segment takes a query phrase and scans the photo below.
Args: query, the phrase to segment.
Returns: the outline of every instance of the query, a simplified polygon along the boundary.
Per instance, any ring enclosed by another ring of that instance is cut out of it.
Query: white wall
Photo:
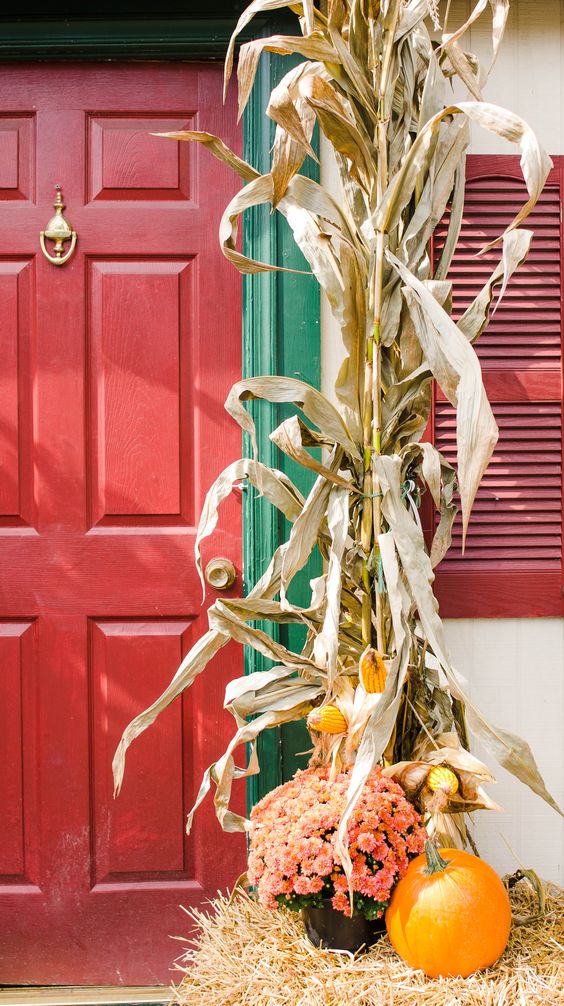
[[[564,619],[473,619],[447,620],[446,625],[448,642],[455,667],[464,674],[472,698],[492,723],[520,735],[530,744],[549,791],[560,805],[564,807]],[[498,781],[489,791],[494,800],[503,807],[504,813],[480,812],[476,815],[476,834],[481,854],[501,872],[512,872],[517,865],[506,843],[514,850],[521,864],[532,867],[547,878],[564,885],[564,825],[555,812],[508,773],[497,766],[487,752],[473,744],[474,752],[491,767]]]
[[[519,734],[529,742],[550,792],[564,808],[564,619],[466,619],[447,621],[447,634],[454,664],[466,677],[472,698],[495,724]],[[564,154],[564,94],[560,83],[564,82],[564,0],[512,0],[510,21],[494,70],[484,93],[485,99],[508,106],[529,122],[550,154]],[[490,789],[494,799],[505,808],[502,814],[482,812],[476,816],[476,835],[481,853],[502,873],[511,872],[519,865],[529,866],[548,879],[564,884],[564,822],[550,808],[502,769],[494,766],[491,758],[476,746],[475,751],[493,767],[499,783]],[[339,334],[326,303],[322,303],[321,321],[322,343],[322,388],[329,395],[342,353]],[[516,148],[479,130],[473,130],[471,153],[514,153]],[[484,15],[484,25],[473,26],[463,46],[479,55],[490,53],[488,21]],[[326,144],[322,144],[322,180],[337,191],[337,173]],[[471,7],[467,0],[452,0],[450,25],[460,25]]]
[[[496,63],[484,91],[484,97],[488,100],[507,107],[521,116],[533,127],[540,141],[550,154],[564,154],[564,123],[563,119],[564,95],[562,84],[564,80],[564,59],[562,23],[564,18],[564,0],[511,0],[510,13],[506,30]],[[462,47],[477,54],[482,65],[488,67],[491,54],[491,21],[485,13],[468,31],[459,43]],[[478,127],[472,127],[472,141],[470,152],[482,154],[518,153],[517,149],[506,141],[495,137]],[[452,30],[464,22],[474,4],[466,0],[452,0],[448,29]]]

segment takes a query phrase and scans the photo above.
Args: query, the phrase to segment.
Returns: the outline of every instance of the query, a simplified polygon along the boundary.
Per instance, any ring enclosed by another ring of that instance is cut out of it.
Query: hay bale
[[[354,959],[344,954],[315,949],[305,937],[299,916],[284,910],[270,912],[242,892],[230,900],[220,897],[212,903],[212,912],[189,911],[197,932],[177,966],[184,975],[173,991],[172,1003],[178,1006],[366,1006],[555,1006],[564,1005],[564,891],[554,887],[547,887],[547,915],[540,921],[513,929],[507,951],[494,967],[465,979],[428,979],[420,972],[411,971],[397,956],[385,937],[370,952]],[[517,914],[524,915],[535,911],[536,902],[522,883],[511,894]]]

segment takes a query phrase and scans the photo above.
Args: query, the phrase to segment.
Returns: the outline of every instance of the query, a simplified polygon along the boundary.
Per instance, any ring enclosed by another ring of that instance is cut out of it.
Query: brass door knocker
[[[45,230],[40,232],[40,244],[44,255],[53,265],[60,266],[69,260],[73,253],[76,245],[77,235],[72,229],[63,215],[64,204],[60,185],[55,185],[56,195],[54,204],[55,214],[50,220]],[[46,250],[45,238],[55,243],[53,256]],[[65,254],[64,242],[70,240],[71,245]]]

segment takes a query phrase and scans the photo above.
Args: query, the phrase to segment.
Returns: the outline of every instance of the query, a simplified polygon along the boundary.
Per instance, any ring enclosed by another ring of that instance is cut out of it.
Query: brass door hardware
[[[205,578],[208,584],[215,590],[227,590],[232,586],[236,579],[236,569],[231,561],[223,557],[216,557],[208,562],[205,568]]]
[[[49,221],[45,230],[40,232],[40,244],[44,255],[53,265],[60,266],[69,260],[73,253],[76,245],[77,235],[63,215],[64,204],[60,185],[55,185],[56,195],[54,204],[55,214]],[[54,256],[47,251],[45,241],[46,239],[54,242]],[[64,242],[70,240],[71,245],[65,254]]]

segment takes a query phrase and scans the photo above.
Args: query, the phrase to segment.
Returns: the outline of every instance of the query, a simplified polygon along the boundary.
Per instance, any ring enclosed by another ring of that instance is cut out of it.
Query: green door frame
[[[0,16],[0,61],[47,60],[222,60],[234,22],[224,15],[198,19],[173,15],[169,17],[144,17],[139,3],[133,16],[118,2],[109,16],[94,18],[82,3],[85,15],[62,17],[46,12],[42,19],[20,9],[17,22],[8,15]],[[243,278],[243,375],[284,374],[295,376],[319,387],[320,378],[319,288],[313,277],[288,273],[263,273]],[[267,171],[275,126],[264,114],[271,89],[291,64],[279,56],[266,53],[261,58],[254,87],[243,121],[245,157],[260,171]],[[245,589],[254,584],[285,533],[284,523],[276,511],[246,487],[243,504],[243,558]],[[300,763],[297,753],[308,747],[308,733],[298,725],[289,725],[260,736],[258,749],[262,774],[249,780],[248,797],[250,805],[293,773]],[[308,269],[283,218],[262,206],[247,212],[243,230],[245,252],[252,257],[298,269]],[[284,407],[263,403],[253,409],[261,460],[286,471],[304,492],[311,484],[298,467],[283,456],[269,439],[269,434],[284,417]],[[288,19],[259,17],[251,25],[253,35],[279,32],[289,28]],[[301,646],[300,627],[272,625],[268,628],[293,649]],[[307,579],[318,571],[314,565],[305,570],[292,596],[296,603],[307,603]],[[247,674],[265,667],[264,657],[247,648],[245,664]],[[318,179],[318,166],[309,158],[303,171]]]
[[[319,287],[313,276],[281,272],[270,272],[245,276],[243,290],[243,376],[281,374],[296,377],[318,387],[320,382],[320,308]],[[244,155],[260,172],[268,172],[275,127],[265,112],[271,90],[291,65],[287,59],[274,54],[263,53],[255,83],[244,117]],[[298,766],[306,767],[297,754],[306,750],[310,742],[304,724],[289,724],[260,735],[257,744],[261,773],[249,780],[248,799],[251,806],[265,794],[291,776]],[[250,589],[264,571],[273,553],[287,532],[285,519],[269,504],[248,489],[244,497],[243,542],[245,589]],[[252,258],[309,272],[309,267],[295,244],[289,227],[279,213],[272,214],[266,205],[247,211],[243,233],[244,249]],[[256,426],[259,455],[263,462],[286,472],[303,492],[308,491],[313,481],[304,470],[288,459],[269,439],[269,435],[288,413],[288,407],[262,402],[249,405]],[[269,623],[268,632],[293,650],[301,650],[303,632],[300,626]],[[314,560],[296,580],[292,597],[295,603],[305,606],[309,601],[308,579],[319,572]],[[267,662],[261,654],[247,647],[245,664],[247,673],[265,669]],[[308,157],[302,171],[317,180],[319,176],[318,165]],[[283,24],[270,22],[268,34],[282,32]]]

